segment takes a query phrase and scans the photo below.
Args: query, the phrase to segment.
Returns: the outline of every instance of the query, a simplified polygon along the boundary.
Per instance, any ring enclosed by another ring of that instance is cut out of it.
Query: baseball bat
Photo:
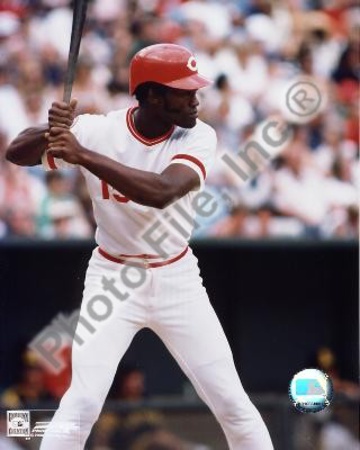
[[[67,103],[70,103],[72,88],[75,76],[76,67],[82,35],[85,21],[87,8],[88,0],[74,0],[73,13],[72,27],[70,44],[68,57],[67,68],[65,74],[64,84],[63,101]]]

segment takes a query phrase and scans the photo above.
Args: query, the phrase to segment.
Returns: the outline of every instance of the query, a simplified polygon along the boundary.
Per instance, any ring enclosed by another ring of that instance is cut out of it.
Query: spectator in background
[[[121,429],[122,429],[123,423],[122,419],[119,414],[111,411],[103,411],[94,427],[90,436],[88,444],[89,448],[109,450],[120,448],[126,450],[122,445],[115,447],[111,446],[111,440],[115,434],[119,434]]]
[[[30,350],[25,350],[21,356],[21,364],[19,372],[19,382],[9,387],[2,392],[0,396],[0,406],[5,409],[22,409],[36,406],[39,402],[46,401],[53,401],[54,397],[46,389],[44,381],[45,374],[45,370],[35,353]]]
[[[357,206],[351,206],[346,209],[346,217],[340,226],[337,227],[336,232],[336,237],[342,238],[358,240],[360,227],[359,222],[359,210]]]
[[[306,135],[303,128],[298,128],[295,133],[294,140],[286,151],[282,153],[280,168],[275,172],[274,179],[274,204],[276,208],[282,215],[294,217],[306,225],[310,233],[314,232],[318,233],[320,224],[326,213],[326,207],[325,200],[322,195],[321,186],[321,178],[317,171],[313,169],[309,149],[306,142]]]
[[[210,232],[211,235],[217,237],[230,237],[235,238],[239,237],[247,239],[256,239],[260,238],[264,239],[282,236],[291,237],[297,237],[302,231],[302,225],[296,219],[279,216],[271,204],[264,204],[259,206],[257,209],[251,210],[240,204],[233,207],[230,212],[230,215],[219,221]]]
[[[65,342],[69,339],[66,335],[62,341],[61,349],[60,347],[57,352],[59,358],[62,362],[62,367],[55,372],[51,368],[44,365],[44,384],[45,388],[56,401],[59,401],[66,391],[70,385],[71,379],[71,342]]]
[[[120,418],[118,414],[110,413],[104,413],[100,416],[100,420],[96,423],[91,436],[91,444],[94,446],[104,446],[105,448],[124,449],[128,449],[135,436],[151,427],[152,430],[154,417],[158,420],[158,414],[152,415],[153,411],[146,414],[141,414],[140,424],[137,419],[134,423],[133,418],[138,416],[132,416],[131,413],[126,417]],[[138,403],[144,400],[145,392],[145,374],[140,368],[134,365],[125,365],[124,367],[120,367],[114,379],[108,398],[112,401],[121,401],[125,402]]]
[[[45,188],[36,176],[30,174],[27,170],[9,163],[7,161],[3,161],[0,167],[1,174],[0,181],[0,217],[6,225],[6,236],[19,237],[29,237],[36,236],[36,217],[41,203],[45,195]]]
[[[337,101],[338,112],[344,122],[344,139],[352,141],[357,147],[359,143],[359,92],[360,70],[359,54],[360,50],[360,39],[358,36],[350,41],[344,51],[338,65],[333,73],[334,89],[334,94]]]
[[[7,209],[4,214],[4,219],[6,226],[6,232],[5,237],[12,238],[25,238],[30,239],[37,236],[36,227],[35,217],[30,211],[26,210],[19,210],[15,205],[12,207]]]
[[[313,158],[305,141],[306,135],[303,128],[297,130],[294,141],[289,148],[282,154],[282,167],[275,173],[275,188],[274,203],[276,207],[282,214],[296,217],[306,225],[309,233],[322,234],[327,233],[326,226],[332,222],[331,214],[336,210],[343,210],[357,204],[357,194],[355,189],[349,182],[350,173],[349,168],[349,163],[343,160],[333,167],[332,176],[325,177],[314,164]]]
[[[325,423],[321,429],[320,434],[320,448],[326,450],[359,450],[360,446],[359,435],[359,412],[348,406],[339,404],[332,408],[330,420]]]
[[[47,111],[46,107],[44,103],[44,97],[42,93],[34,91],[32,93],[31,91],[23,96],[24,102],[24,108],[25,114],[27,118],[29,126],[31,126],[37,123],[42,122],[47,119]]]
[[[330,377],[333,384],[334,390],[337,395],[343,395],[351,399],[360,400],[360,388],[359,384],[354,382],[350,380],[343,379],[339,371],[336,355],[332,349],[326,346],[318,348],[316,355],[316,366],[320,369],[324,371]]]
[[[356,34],[360,29],[354,29],[353,36],[351,36],[351,39],[343,50],[337,64],[334,69],[332,74],[332,78],[336,83],[340,85],[347,82],[352,82],[351,86],[355,90],[360,78],[359,71],[359,38]]]
[[[145,379],[145,375],[143,371],[138,367],[134,365],[126,365],[120,368],[116,376],[111,389],[109,396],[111,399],[124,401],[137,402],[144,400],[146,391]]]
[[[130,31],[133,37],[133,40],[127,56],[128,63],[136,53],[143,48],[147,46],[155,44],[160,42],[158,38],[159,22],[158,17],[154,14],[144,12],[137,17],[136,16],[132,23],[131,22]]]
[[[98,114],[107,109],[108,99],[108,95],[105,89],[97,79],[96,81],[96,74],[94,70],[94,64],[91,59],[91,57],[83,57],[79,59],[77,66],[77,74],[74,81],[73,92],[73,96],[78,100],[79,114],[85,113]]]
[[[244,237],[248,236],[249,229],[248,225],[249,219],[249,213],[247,209],[240,205],[238,205],[231,208],[229,216],[225,218],[217,224],[214,227],[211,233],[213,236],[222,237],[237,237],[241,236]]]
[[[229,73],[229,81],[233,89],[244,97],[256,108],[261,101],[262,97],[266,90],[269,79],[269,67],[266,59],[265,50],[262,44],[256,40],[240,38],[239,41],[233,40],[232,45],[236,58],[236,64]]]
[[[336,404],[331,407],[331,415],[329,420],[322,426],[320,433],[320,442],[323,449],[330,450],[340,450],[344,449],[351,450],[357,450],[360,448],[359,431],[359,416],[358,403],[360,399],[360,387],[358,383],[342,377],[338,367],[336,355],[333,350],[328,347],[322,347],[318,349],[316,356],[318,367],[330,376],[336,394],[341,401],[341,395],[356,402],[352,405]]]
[[[60,171],[50,171],[46,173],[46,180],[47,192],[42,201],[39,210],[39,232],[42,237],[63,239],[66,238],[90,238],[92,231],[90,226],[86,219],[81,206],[77,198],[72,194],[70,180]]]
[[[10,82],[11,78],[9,67],[6,67],[6,62],[0,60],[0,127],[7,139],[9,141],[18,134],[23,126],[26,128],[28,126],[25,115],[21,96],[14,84]]]
[[[130,448],[130,450],[190,450],[186,444],[173,434],[165,430],[160,429],[152,432],[146,433],[142,436],[136,440]]]
[[[356,144],[349,140],[345,139],[343,132],[337,128],[332,127],[329,123],[324,129],[322,143],[314,149],[313,158],[315,164],[320,172],[325,176],[331,176],[332,167],[337,158],[343,158],[349,161],[352,165],[356,166],[356,159],[357,153]],[[355,179],[352,179],[351,182],[355,182]]]
[[[201,115],[203,119],[214,126],[217,132],[219,138],[227,148],[239,148],[241,140],[239,139],[242,135],[243,129],[253,123],[255,119],[255,115],[251,104],[241,93],[230,86],[228,78],[225,74],[220,74],[216,81],[214,88],[208,90],[204,98]]]
[[[195,450],[196,447],[183,441],[168,430],[164,416],[158,412],[149,410],[140,410],[129,414],[124,420],[120,428],[115,431],[109,441],[110,445],[110,449],[116,450],[120,448],[126,450],[149,450],[153,449],[170,450]],[[207,449],[203,447],[202,450]]]
[[[58,53],[55,48],[50,45],[45,44],[40,51],[40,56],[42,64],[43,74],[45,82],[51,87],[57,88],[62,84],[64,77],[64,68],[61,60]]]
[[[104,420],[98,425],[96,425],[93,442],[99,443],[100,442],[105,443],[115,450],[120,449],[129,450],[159,448],[179,450],[192,450],[194,447],[187,445],[174,435],[167,430],[167,427],[164,416],[155,410],[147,409],[136,409],[121,420],[112,414],[105,415]],[[145,375],[142,369],[135,365],[130,364],[119,369],[112,386],[109,396],[110,400],[138,403],[144,400],[146,396],[146,392]]]
[[[16,79],[18,92],[19,92],[22,98],[26,97],[27,95],[37,93],[44,94],[44,85],[45,81],[43,75],[43,69],[40,60],[31,58],[27,55],[22,55],[19,61],[18,74]]]

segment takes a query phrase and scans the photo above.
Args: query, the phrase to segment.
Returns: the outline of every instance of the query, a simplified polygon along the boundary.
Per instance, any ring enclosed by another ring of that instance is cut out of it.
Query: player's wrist
[[[79,144],[77,151],[77,156],[78,160],[77,164],[82,166],[86,168],[93,162],[94,152],[84,147]]]

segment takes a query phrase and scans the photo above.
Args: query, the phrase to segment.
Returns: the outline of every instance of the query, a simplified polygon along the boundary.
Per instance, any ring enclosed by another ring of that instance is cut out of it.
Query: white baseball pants
[[[76,333],[77,342],[74,338],[72,359],[73,371],[71,386],[62,398],[60,405],[42,441],[40,450],[82,450],[93,426],[99,416],[120,361],[136,333],[144,327],[150,328],[159,336],[190,380],[201,398],[209,407],[221,425],[231,450],[272,450],[273,446],[267,429],[259,413],[245,392],[236,371],[231,351],[221,325],[210,303],[199,273],[197,260],[190,250],[179,260],[167,266],[145,269],[125,266],[105,259],[95,248],[87,271],[81,311]]]

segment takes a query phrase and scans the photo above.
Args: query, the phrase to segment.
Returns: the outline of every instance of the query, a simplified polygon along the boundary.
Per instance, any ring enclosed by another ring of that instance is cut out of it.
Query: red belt
[[[102,248],[98,247],[99,253],[105,258],[110,261],[121,264],[125,264],[138,267],[147,268],[155,268],[165,266],[177,261],[183,257],[188,251],[188,247],[185,248],[181,253],[174,257],[170,259],[164,261],[156,262],[148,262],[145,257],[142,262],[136,262],[132,260],[121,258],[116,257],[106,252]]]

